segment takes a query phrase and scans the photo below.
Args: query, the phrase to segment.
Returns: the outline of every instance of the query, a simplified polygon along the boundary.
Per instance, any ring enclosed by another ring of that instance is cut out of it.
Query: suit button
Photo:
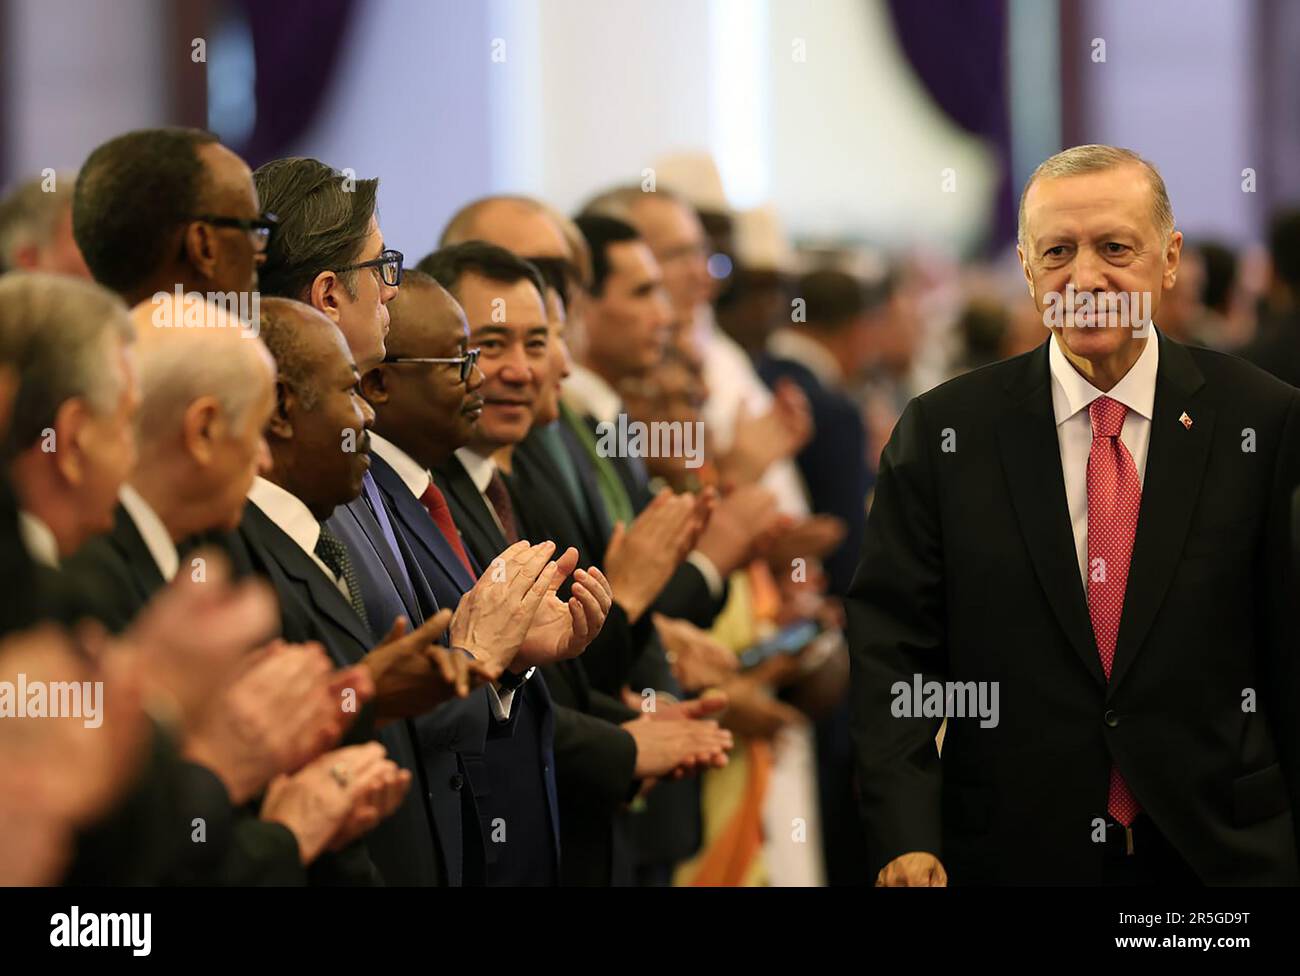
[[[1107,726],[1113,728],[1119,726],[1119,716],[1112,710],[1107,710],[1104,715],[1104,721]]]
[[[449,781],[449,786],[454,790],[460,791],[463,788],[464,778],[462,774],[457,773],[452,776]]]

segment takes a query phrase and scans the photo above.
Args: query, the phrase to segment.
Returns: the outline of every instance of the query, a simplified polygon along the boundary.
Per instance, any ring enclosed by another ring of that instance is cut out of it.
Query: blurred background
[[[363,178],[380,176],[380,216],[386,239],[414,261],[432,249],[449,215],[469,200],[497,191],[533,194],[569,213],[609,185],[656,182],[685,195],[699,210],[712,239],[719,323],[753,354],[789,313],[798,274],[829,264],[875,287],[875,329],[859,389],[869,419],[873,462],[906,398],[957,372],[1034,347],[1045,335],[1028,299],[1013,248],[1018,194],[1035,165],[1064,146],[1099,141],[1133,148],[1161,168],[1186,242],[1178,288],[1163,303],[1158,327],[1177,338],[1243,353],[1294,383],[1300,376],[1300,45],[1300,3],[1264,0],[670,0],[98,0],[0,0],[0,189],[48,172],[74,170],[101,141],[132,128],[174,123],[212,129],[254,167],[278,156],[309,155]]]
[[[472,199],[503,191],[537,196],[569,214],[613,184],[671,188],[697,208],[707,234],[715,322],[749,356],[715,361],[734,373],[799,350],[790,310],[819,268],[848,272],[860,286],[845,301],[822,295],[837,330],[834,387],[861,410],[863,485],[870,485],[881,450],[908,399],[952,375],[1036,347],[1048,335],[1029,298],[1014,249],[1019,190],[1038,163],[1067,145],[1107,143],[1134,149],[1162,170],[1185,243],[1177,286],[1162,302],[1156,326],[1174,338],[1246,355],[1296,385],[1300,382],[1300,2],[1278,0],[474,0],[0,0],[0,192],[45,173],[75,171],[92,148],[122,131],[170,124],[209,128],[254,167],[279,156],[310,155],[359,178],[380,177],[379,214],[385,240],[414,263],[434,248],[448,217]],[[818,729],[826,881],[862,883],[845,721]],[[74,251],[66,212],[40,246]],[[853,497],[845,520],[863,522],[865,498]]]

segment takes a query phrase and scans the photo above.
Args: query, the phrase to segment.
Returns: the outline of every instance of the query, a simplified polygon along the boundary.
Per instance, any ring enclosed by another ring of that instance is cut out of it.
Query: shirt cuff
[[[516,689],[499,693],[495,685],[488,684],[487,687],[489,703],[495,718],[500,722],[508,722]]]
[[[686,556],[686,561],[695,567],[704,579],[710,595],[715,601],[722,598],[724,587],[724,582],[718,570],[711,560],[705,554],[698,550],[694,550]]]
[[[501,722],[508,722],[510,718],[514,696],[524,683],[532,677],[537,668],[531,667],[522,677],[518,685],[508,690],[499,690],[495,684],[487,685],[490,706],[496,719]]]

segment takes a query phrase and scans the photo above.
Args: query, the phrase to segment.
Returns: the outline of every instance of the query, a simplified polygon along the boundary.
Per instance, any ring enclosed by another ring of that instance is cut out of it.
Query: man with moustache
[[[1062,308],[1061,295],[1085,295],[1095,310],[1117,293],[1149,297],[1152,320],[1178,274],[1181,243],[1163,181],[1153,166],[1129,150],[1081,145],[1049,158],[1030,178],[1021,199],[1018,251],[1031,296],[1052,333],[1035,351],[961,376],[911,401],[885,450],[862,556],[850,595],[855,731],[865,821],[880,885],[987,883],[1162,884],[1295,883],[1297,876],[1295,804],[1300,795],[1296,644],[1286,521],[1291,494],[1300,479],[1300,393],[1236,358],[1175,343],[1143,316]],[[923,680],[998,683],[1000,711],[993,722],[949,716],[941,760],[934,741],[941,717],[917,714],[903,689]]]

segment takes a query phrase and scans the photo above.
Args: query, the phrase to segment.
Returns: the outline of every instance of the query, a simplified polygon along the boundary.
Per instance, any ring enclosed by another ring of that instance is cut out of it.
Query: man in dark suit
[[[254,485],[243,533],[257,561],[272,565],[272,577],[287,575],[307,584],[306,599],[327,630],[326,645],[346,656],[365,651],[361,636],[369,632],[356,568],[344,547],[328,530],[303,518],[307,497],[317,518],[359,490],[360,475],[369,463],[322,440],[341,431],[354,433],[359,455],[366,457],[366,431],[374,415],[358,394],[357,378],[344,387],[343,367],[352,370],[334,344],[320,338],[321,314],[301,304],[272,299],[264,302],[263,332],[281,370],[281,402],[268,431],[275,463],[271,476],[285,482],[279,486],[261,478]],[[495,681],[506,668],[530,668],[529,655],[541,654],[532,624],[542,600],[574,566],[571,554],[548,564],[554,545],[514,546],[500,557],[502,577],[485,577],[454,614],[445,609],[410,636],[439,634],[450,618],[453,653],[424,649],[444,661],[463,662],[463,653],[478,662],[476,673]],[[425,713],[433,703],[410,662],[396,659],[391,666],[377,661],[377,719],[397,719]],[[463,791],[465,879],[478,881],[475,822],[480,815],[474,798],[489,795],[483,778],[470,769],[451,774],[452,790]],[[415,732],[426,778],[436,752],[456,749],[455,737],[432,743],[423,728]],[[489,689],[503,700],[487,740],[508,737],[513,727],[508,693]],[[295,423],[282,416],[285,398],[301,386],[309,403],[335,397],[333,411],[292,400]],[[314,556],[337,567],[335,582],[310,568]],[[460,856],[443,837],[443,854],[450,860],[459,872]],[[540,780],[549,774],[539,752],[533,759]],[[384,708],[384,686],[392,682],[390,708]],[[514,821],[503,829],[523,832],[524,825]],[[365,656],[371,660],[398,639]]]
[[[452,312],[451,325],[463,330],[466,316],[475,321],[467,340],[485,350],[480,361],[484,375],[482,416],[461,435],[469,441],[434,470],[434,479],[451,507],[468,551],[480,565],[491,565],[495,553],[519,533],[545,536],[555,528],[529,517],[537,511],[497,465],[498,456],[513,467],[513,447],[531,431],[540,402],[548,393],[549,371],[554,364],[550,329],[535,269],[503,249],[475,242],[437,251],[426,260],[435,275],[467,303],[464,313],[448,295],[443,313]],[[612,809],[591,803],[590,776],[598,771],[576,746],[594,736],[613,758],[623,752],[615,747],[619,736],[629,732],[637,741],[635,776],[664,775],[696,753],[695,737],[717,734],[709,725],[682,726],[642,721],[620,700],[592,689],[582,660],[570,660],[548,668],[547,679],[558,700],[568,707],[623,726],[622,730],[578,720],[565,712],[557,728],[557,743],[563,743],[560,781],[564,851],[563,878],[567,884],[605,884],[631,880],[618,870]],[[626,785],[599,792],[618,804],[627,799]],[[627,640],[625,628],[600,636],[608,643]],[[505,301],[505,316],[492,314],[494,295]],[[683,498],[681,516],[689,516],[694,503]],[[574,545],[578,539],[560,534],[560,545]],[[528,500],[548,487],[538,482]],[[618,654],[618,647],[605,647],[604,654]]]
[[[1174,343],[1149,325],[1177,275],[1181,242],[1162,180],[1151,165],[1127,150],[1085,145],[1050,158],[1031,177],[1021,203],[1019,252],[1031,295],[1053,333],[1039,349],[948,382],[910,402],[885,451],[851,602],[854,703],[864,816],[880,884],[1005,883],[1285,883],[1297,880],[1295,807],[1300,791],[1295,620],[1287,552],[1286,511],[1300,475],[1300,393],[1235,358]],[[941,760],[934,736],[947,717]]]

